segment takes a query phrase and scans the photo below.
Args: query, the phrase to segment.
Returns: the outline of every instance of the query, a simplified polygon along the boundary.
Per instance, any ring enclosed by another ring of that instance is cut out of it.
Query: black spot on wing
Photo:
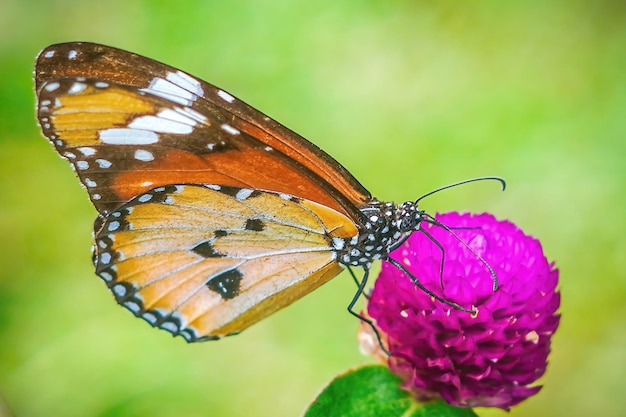
[[[238,269],[233,269],[222,273],[210,279],[206,284],[209,289],[221,295],[223,299],[231,299],[237,296],[239,293],[241,285],[241,281],[243,276]]]
[[[265,224],[262,220],[258,219],[248,219],[246,222],[245,228],[246,230],[255,231],[260,231],[264,230],[265,226]]]
[[[214,234],[216,238],[223,237],[229,234],[228,233],[228,232],[224,230],[220,229],[214,232]]]
[[[167,198],[171,194],[177,193],[182,190],[183,186],[171,185],[156,187],[143,195],[151,195],[151,199],[149,201],[152,203],[165,203]]]
[[[216,251],[210,241],[206,241],[199,244],[190,250],[206,258],[223,257],[226,256]]]
[[[221,186],[220,189],[221,192],[227,195],[234,197],[235,195],[242,189],[238,187],[226,186]]]

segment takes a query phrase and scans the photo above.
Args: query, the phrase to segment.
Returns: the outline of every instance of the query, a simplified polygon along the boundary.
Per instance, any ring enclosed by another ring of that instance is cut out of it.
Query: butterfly
[[[148,58],[108,46],[84,42],[73,42],[49,46],[38,54],[35,71],[38,120],[44,135],[72,166],[99,214],[94,224],[93,261],[97,275],[102,278],[118,303],[149,323],[191,342],[212,340],[237,333],[315,289],[346,268],[361,267],[366,271],[360,280],[352,273],[359,288],[347,309],[352,313],[356,301],[363,292],[373,261],[386,260],[411,274],[388,255],[429,217],[411,201],[399,205],[378,201],[339,163],[315,145],[229,93],[184,72]],[[416,285],[436,298],[416,277],[411,276]]]

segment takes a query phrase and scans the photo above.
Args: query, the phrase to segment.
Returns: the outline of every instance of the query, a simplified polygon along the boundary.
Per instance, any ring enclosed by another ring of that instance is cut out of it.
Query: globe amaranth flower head
[[[443,288],[440,281],[442,251],[425,233],[417,232],[390,255],[403,265],[427,288],[447,300],[476,311],[473,315],[436,300],[417,288],[408,276],[388,262],[384,264],[368,302],[367,315],[374,320],[391,356],[382,355],[382,350],[373,353],[380,358],[384,356],[391,370],[403,379],[403,387],[422,400],[439,397],[454,405],[466,407],[486,406],[507,409],[539,391],[541,386],[530,386],[545,373],[551,338],[558,326],[560,317],[557,313],[561,295],[557,292],[558,270],[546,260],[539,241],[525,234],[515,225],[507,221],[499,221],[489,214],[472,215],[453,212],[436,216],[436,220],[453,229],[453,233],[440,226],[422,222],[422,228],[444,248]],[[493,276],[485,262],[493,268],[499,282],[497,290],[493,290]],[[459,240],[466,243],[475,253],[467,249]]]

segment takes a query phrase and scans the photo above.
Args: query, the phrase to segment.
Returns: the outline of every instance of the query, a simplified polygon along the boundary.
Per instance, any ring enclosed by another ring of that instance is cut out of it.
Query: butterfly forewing
[[[336,239],[351,239],[359,233],[351,219],[341,213],[313,202],[284,194],[241,188],[210,185],[172,185],[156,188],[138,196],[111,213],[97,232],[94,258],[97,273],[105,280],[118,302],[153,325],[184,337],[189,341],[205,340],[236,333],[314,289],[341,271],[334,245]]]
[[[88,159],[73,162],[95,205],[101,212],[111,210],[130,198],[155,186],[176,183],[210,183],[269,190],[291,194],[325,205],[356,219],[360,216],[357,208],[371,200],[371,195],[344,167],[316,146],[223,90],[164,64],[123,50],[90,43],[68,43],[50,46],[39,54],[36,69],[36,86],[39,97],[39,118],[45,134],[64,152],[71,148],[106,146],[106,140],[117,143],[115,149],[102,149],[99,158],[118,165],[114,175],[102,173],[99,165],[81,171]],[[62,117],[73,113],[80,113],[80,118]],[[99,182],[86,174],[101,175]],[[97,155],[82,155],[97,160]],[[61,125],[60,121],[69,121],[69,125]],[[100,193],[90,189],[100,187]]]

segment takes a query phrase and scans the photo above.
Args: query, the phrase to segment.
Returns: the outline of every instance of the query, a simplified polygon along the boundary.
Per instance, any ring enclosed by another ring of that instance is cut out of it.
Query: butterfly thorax
[[[340,249],[339,263],[348,266],[358,266],[370,269],[373,261],[386,258],[408,234],[419,229],[419,225],[425,212],[419,210],[414,202],[406,202],[398,206],[393,203],[385,203],[374,200],[360,209],[363,219],[358,236],[349,241],[336,242],[335,248]]]

